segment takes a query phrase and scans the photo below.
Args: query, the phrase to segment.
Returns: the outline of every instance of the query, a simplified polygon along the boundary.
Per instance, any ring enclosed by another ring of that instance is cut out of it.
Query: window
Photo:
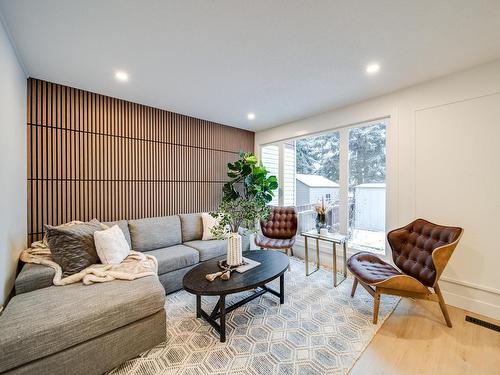
[[[386,174],[386,126],[383,122],[368,126],[349,129],[349,184],[348,197],[349,217],[348,234],[350,246],[360,248],[367,248],[382,251],[385,247],[385,216],[386,194],[385,178]]]
[[[333,232],[339,232],[339,192],[340,188],[339,181],[339,176],[340,136],[339,132],[333,132],[319,136],[300,139],[295,142],[296,158],[296,204],[299,217],[300,231],[307,231],[315,228],[316,213],[314,207],[323,200],[330,208],[326,216],[326,223],[329,230]]]
[[[342,129],[314,136],[263,146],[261,150],[261,160],[271,173],[277,176],[280,183],[279,193],[275,197],[272,204],[287,205],[296,205],[299,217],[299,231],[314,230],[316,215],[314,206],[323,200],[329,208],[327,216],[327,226],[330,232],[347,234],[350,247],[376,252],[385,251],[386,164],[386,120],[381,120],[371,123]]]

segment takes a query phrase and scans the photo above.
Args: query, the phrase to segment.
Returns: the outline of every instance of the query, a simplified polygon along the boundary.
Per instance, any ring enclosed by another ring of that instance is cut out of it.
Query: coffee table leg
[[[221,295],[219,300],[220,318],[220,342],[225,342],[226,340],[226,316],[225,299],[225,295]]]
[[[199,318],[201,317],[201,295],[196,295],[196,317]]]
[[[284,304],[284,275],[283,273],[280,277],[280,304]]]

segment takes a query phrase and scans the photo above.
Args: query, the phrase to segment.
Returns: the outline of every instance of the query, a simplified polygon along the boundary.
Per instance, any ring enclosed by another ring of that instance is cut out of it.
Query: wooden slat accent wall
[[[226,178],[226,164],[237,159],[238,150],[253,151],[255,133],[85,91],[35,79],[28,79],[27,139],[28,143],[28,243],[42,238],[44,224],[58,225],[73,220],[87,221],[93,218],[103,221],[172,215],[179,213],[199,212],[213,210],[220,200],[222,186]]]

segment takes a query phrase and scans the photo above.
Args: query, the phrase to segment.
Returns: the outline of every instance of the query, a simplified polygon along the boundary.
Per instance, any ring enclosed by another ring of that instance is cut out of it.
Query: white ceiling
[[[0,0],[0,10],[29,76],[60,83],[242,128],[259,130],[375,96],[488,61],[500,58],[500,0],[359,0],[355,1],[311,0],[185,0],[173,1],[147,0]],[[364,71],[366,64],[378,61],[383,68],[377,76],[368,77]],[[131,75],[128,83],[119,83],[114,78],[114,72],[120,68]],[[248,112],[256,113],[256,120],[250,121],[245,117]]]

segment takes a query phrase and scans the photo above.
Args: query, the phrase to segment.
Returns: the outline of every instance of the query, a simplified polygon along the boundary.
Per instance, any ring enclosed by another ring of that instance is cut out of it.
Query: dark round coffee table
[[[260,296],[267,292],[280,297],[280,304],[284,304],[284,274],[288,268],[289,264],[288,256],[280,252],[269,250],[259,250],[257,251],[250,251],[243,253],[244,257],[257,261],[260,265],[243,273],[232,271],[230,279],[225,281],[219,278],[211,282],[206,279],[206,275],[220,271],[218,261],[226,257],[221,257],[201,263],[186,274],[183,279],[183,286],[186,291],[196,295],[196,312],[197,318],[203,317],[209,323],[220,333],[220,342],[225,342],[225,333],[226,329],[225,322],[227,313]],[[215,295],[219,296],[219,300],[213,311],[209,314],[202,310],[201,305],[201,295],[210,296]],[[251,290],[256,289],[253,294],[231,305],[226,307],[225,303],[226,295]],[[280,277],[280,291],[278,292],[265,285],[278,277]]]

